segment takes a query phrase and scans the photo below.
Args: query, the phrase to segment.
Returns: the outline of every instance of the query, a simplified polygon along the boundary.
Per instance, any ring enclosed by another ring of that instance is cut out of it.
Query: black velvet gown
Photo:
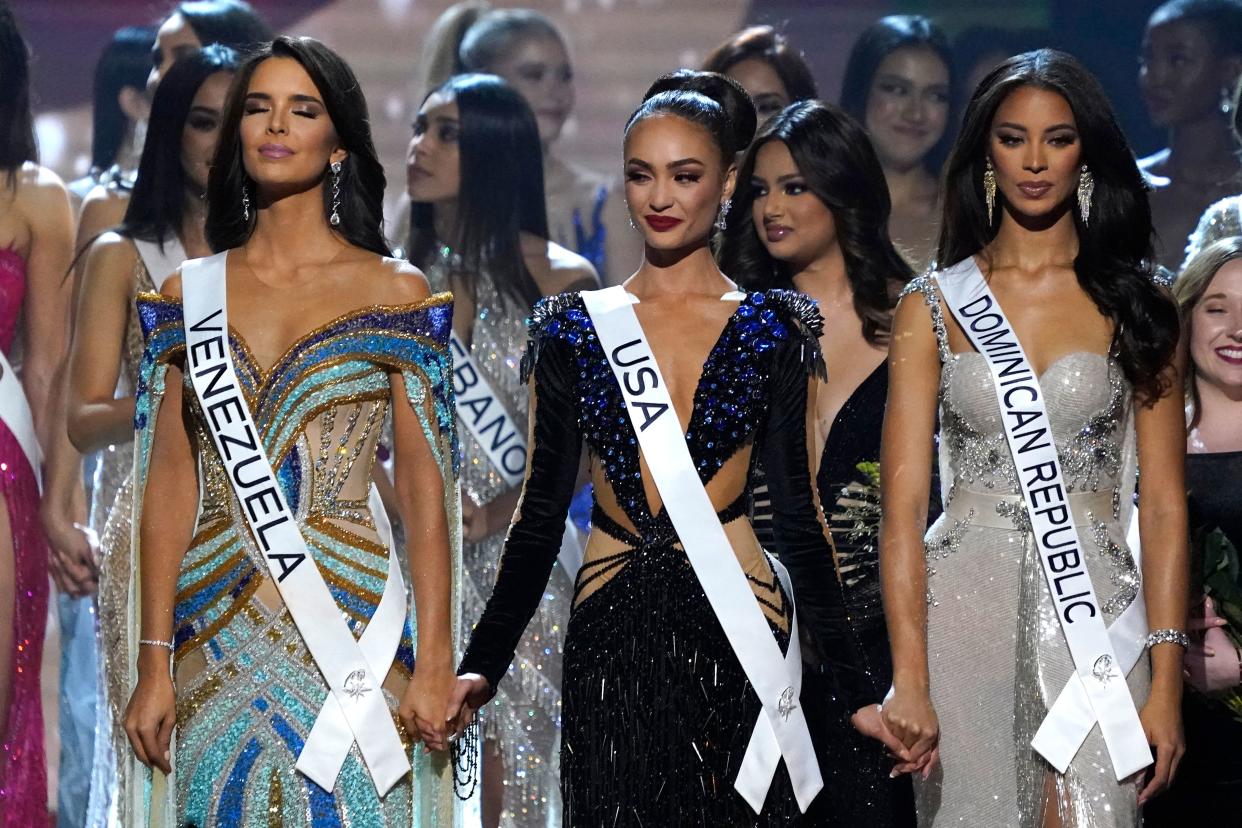
[[[518,639],[534,611],[556,556],[584,441],[589,451],[595,488],[594,531],[607,534],[616,554],[588,555],[575,587],[581,595],[570,616],[564,655],[562,777],[566,824],[573,826],[790,826],[802,823],[786,769],[780,766],[761,813],[756,815],[732,786],[761,708],[662,509],[653,514],[644,491],[637,443],[618,387],[578,296],[565,295],[544,300],[534,310],[525,370],[533,375],[532,455],[523,497],[503,554],[495,588],[462,661],[461,672],[479,672],[495,685],[505,673]],[[808,374],[822,371],[817,338],[823,322],[812,303],[788,291],[749,294],[730,319],[703,367],[686,438],[698,471],[725,523],[745,519],[754,469],[761,459],[768,472],[775,517],[775,544],[792,576],[799,617],[834,659],[829,691],[853,705],[876,700],[851,628],[811,484],[806,441]],[[748,575],[778,643],[787,647],[789,603],[769,567],[765,574]],[[722,492],[712,481],[731,458],[745,451],[742,479],[734,491]]]

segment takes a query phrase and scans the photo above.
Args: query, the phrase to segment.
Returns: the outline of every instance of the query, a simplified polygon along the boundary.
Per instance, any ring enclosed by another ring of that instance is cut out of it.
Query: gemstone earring
[[[985,169],[983,177],[983,184],[985,200],[987,211],[989,228],[993,222],[997,188],[995,170],[989,157],[985,163]]]
[[[340,197],[340,182],[342,166],[341,161],[335,161],[330,166],[332,174],[332,211],[328,222],[333,226],[339,226],[341,220],[339,215]]]
[[[731,198],[727,198],[720,204],[720,211],[715,222],[715,227],[722,232],[727,229],[727,218],[731,205]]]
[[[1081,218],[1084,225],[1088,224],[1094,187],[1094,182],[1092,174],[1086,164],[1083,164],[1080,171],[1077,189],[1077,193]]]
[[[242,197],[243,215],[244,221],[249,222],[250,218],[250,203],[247,184],[243,183],[242,190]]]

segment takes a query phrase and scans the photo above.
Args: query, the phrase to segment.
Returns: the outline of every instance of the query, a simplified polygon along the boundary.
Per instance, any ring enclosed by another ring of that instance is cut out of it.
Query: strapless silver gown
[[[921,277],[908,289],[921,291],[932,310],[942,364],[940,387],[940,467],[945,511],[926,534],[928,590],[928,654],[931,696],[941,724],[940,767],[927,782],[915,781],[920,826],[1040,826],[1048,793],[1054,790],[1063,828],[1107,828],[1138,825],[1137,781],[1117,782],[1098,725],[1091,733],[1066,774],[1059,774],[1029,747],[1032,737],[1073,671],[1073,663],[1050,598],[1029,526],[987,362],[980,354],[950,352],[938,292],[932,277]],[[1116,360],[1096,353],[1072,353],[1050,365],[1041,380],[1073,512],[1096,592],[1109,625],[1132,602],[1140,587],[1140,577],[1125,540],[1136,480],[1132,390]],[[1145,654],[1126,679],[1139,709],[1150,691],[1150,663]]]

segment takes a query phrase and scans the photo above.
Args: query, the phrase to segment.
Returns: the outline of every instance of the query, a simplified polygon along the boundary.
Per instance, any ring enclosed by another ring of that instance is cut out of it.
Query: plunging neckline
[[[700,367],[700,374],[694,385],[691,409],[684,429],[679,429],[689,444],[700,409],[700,398],[704,392],[703,380],[709,366],[713,363],[720,348],[731,328],[735,325],[748,294],[740,289],[724,293],[718,301],[737,301],[737,306],[727,319],[713,343]],[[643,300],[626,290],[626,295],[634,300],[634,304],[641,304]],[[674,413],[678,418],[678,424],[682,422],[674,401]],[[642,325],[635,312],[635,317],[641,329]],[[627,422],[627,426],[632,431],[632,424]],[[659,364],[653,348],[652,353]],[[672,402],[672,393],[668,394]],[[646,330],[642,329],[646,338]]]

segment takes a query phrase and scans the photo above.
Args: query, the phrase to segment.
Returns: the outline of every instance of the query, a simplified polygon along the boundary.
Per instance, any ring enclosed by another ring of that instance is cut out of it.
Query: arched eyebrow
[[[1076,131],[1075,125],[1069,122],[1052,125],[1044,130],[1044,134],[1061,130],[1069,130]],[[1025,133],[1029,130],[1023,125],[1012,122],[1003,122],[996,125],[996,128],[1006,128]]]
[[[704,162],[696,158],[691,157],[670,162],[665,165],[666,169],[675,169],[688,166],[705,166]],[[632,158],[627,160],[627,165],[634,165],[649,170],[654,170],[654,166],[647,161],[637,158]]]
[[[314,103],[324,107],[323,102],[316,97],[311,95],[301,94],[288,95],[288,99],[296,103]],[[264,92],[248,92],[245,99],[256,99],[271,102],[274,96]]]

